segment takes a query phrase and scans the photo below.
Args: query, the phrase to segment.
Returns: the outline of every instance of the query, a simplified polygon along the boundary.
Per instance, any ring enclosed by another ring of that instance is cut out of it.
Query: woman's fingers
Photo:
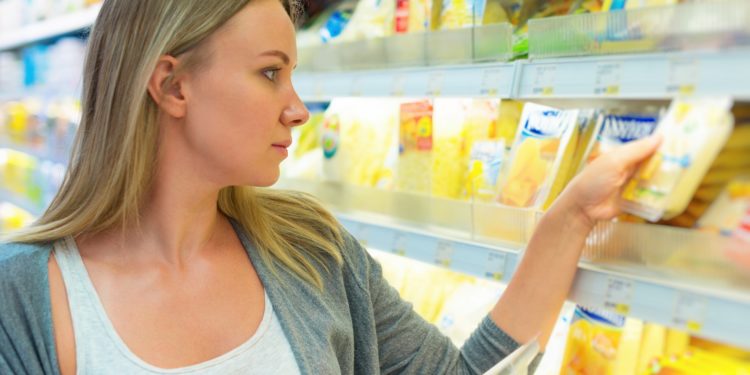
[[[623,161],[626,167],[630,167],[635,165],[652,155],[660,145],[662,141],[662,136],[658,134],[640,140],[628,143],[617,150],[617,158]]]

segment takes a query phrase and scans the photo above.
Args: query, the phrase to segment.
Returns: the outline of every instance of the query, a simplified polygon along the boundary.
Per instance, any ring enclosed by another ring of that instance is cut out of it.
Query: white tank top
[[[262,320],[255,334],[248,340],[236,348],[216,358],[183,368],[165,369],[148,364],[132,353],[117,333],[108,317],[88,274],[74,240],[69,237],[56,242],[54,246],[55,259],[61,271],[68,297],[74,332],[76,352],[77,374],[119,374],[284,374],[300,374],[299,369],[290,346],[274,312],[267,294],[265,296],[265,309]]]

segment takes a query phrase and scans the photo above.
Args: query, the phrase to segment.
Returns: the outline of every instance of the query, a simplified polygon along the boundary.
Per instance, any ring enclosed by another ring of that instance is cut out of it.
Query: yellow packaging
[[[584,167],[584,158],[591,144],[594,140],[594,135],[596,131],[596,127],[600,120],[601,114],[595,111],[583,111],[580,117],[579,115],[579,134],[578,139],[570,169],[568,175],[566,184],[572,180]]]
[[[584,308],[577,306],[571,321],[565,353],[560,371],[560,375],[582,375],[586,374],[615,375],[614,370],[623,328],[625,324],[625,318],[618,315]]]
[[[434,125],[433,132],[433,151],[432,155],[431,190],[433,196],[457,199],[464,185],[467,160],[465,156],[464,143],[467,139],[466,125],[467,115],[472,104],[471,99],[437,98],[434,102],[433,121]]]
[[[552,204],[568,183],[574,174],[573,171],[578,169],[582,156],[579,149],[586,140],[581,137],[586,136],[587,132],[595,118],[595,111],[591,110],[579,110],[575,126],[575,131],[572,132],[569,145],[566,150],[562,158],[557,175],[551,187],[546,200],[543,206],[543,210],[547,210]]]
[[[640,350],[638,358],[638,364],[636,369],[636,373],[639,374],[646,372],[652,362],[660,358],[664,355],[666,336],[666,327],[651,323],[646,323],[644,325]]]
[[[575,143],[570,142],[577,130],[576,123],[578,115],[578,110],[561,110],[527,102],[524,109],[518,131],[512,148],[510,161],[504,173],[498,198],[499,203],[517,207],[530,207],[541,208],[546,201],[551,188],[559,178],[567,178],[567,173],[560,173],[561,166],[567,171],[566,166],[562,165],[564,159],[570,160]]]
[[[681,99],[673,101],[667,114],[658,127],[656,132],[663,135],[664,141],[657,151],[635,174],[627,184],[623,194],[624,201],[623,208],[626,212],[640,216],[650,221],[672,218],[684,211],[713,161],[727,140],[732,130],[732,118],[729,112],[732,101],[728,98],[716,99]]]
[[[399,156],[397,178],[397,189],[404,191],[430,193],[432,179],[431,175],[432,169],[433,143],[433,106],[429,100],[415,101],[400,104],[400,129]]]

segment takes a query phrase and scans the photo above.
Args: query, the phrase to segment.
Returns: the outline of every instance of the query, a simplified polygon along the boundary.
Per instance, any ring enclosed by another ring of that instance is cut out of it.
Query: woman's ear
[[[178,118],[184,117],[186,113],[186,101],[182,91],[183,81],[184,75],[178,75],[179,60],[172,56],[164,55],[158,61],[150,78],[148,85],[148,92],[151,97],[160,109],[160,110],[173,117]]]

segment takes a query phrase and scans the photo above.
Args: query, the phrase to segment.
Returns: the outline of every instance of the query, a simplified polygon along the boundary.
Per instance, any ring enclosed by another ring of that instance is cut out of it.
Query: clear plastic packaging
[[[529,58],[542,58],[604,54],[724,48],[750,45],[750,2],[743,0],[693,2],[672,6],[666,6],[571,15],[529,20]]]
[[[627,184],[623,194],[623,210],[651,221],[672,218],[684,211],[709,168],[732,132],[733,120],[730,111],[732,101],[728,97],[715,99],[679,99],[674,101],[665,117],[659,125],[656,133],[663,135],[663,142],[656,154],[643,164]]]
[[[535,207],[540,208],[545,203],[549,191],[558,177],[564,176],[558,171],[567,169],[563,162],[573,151],[575,143],[570,142],[577,131],[577,125],[578,110],[561,110],[528,102],[524,108],[519,127],[513,146],[509,163],[503,178],[498,199],[500,203],[516,207]]]

